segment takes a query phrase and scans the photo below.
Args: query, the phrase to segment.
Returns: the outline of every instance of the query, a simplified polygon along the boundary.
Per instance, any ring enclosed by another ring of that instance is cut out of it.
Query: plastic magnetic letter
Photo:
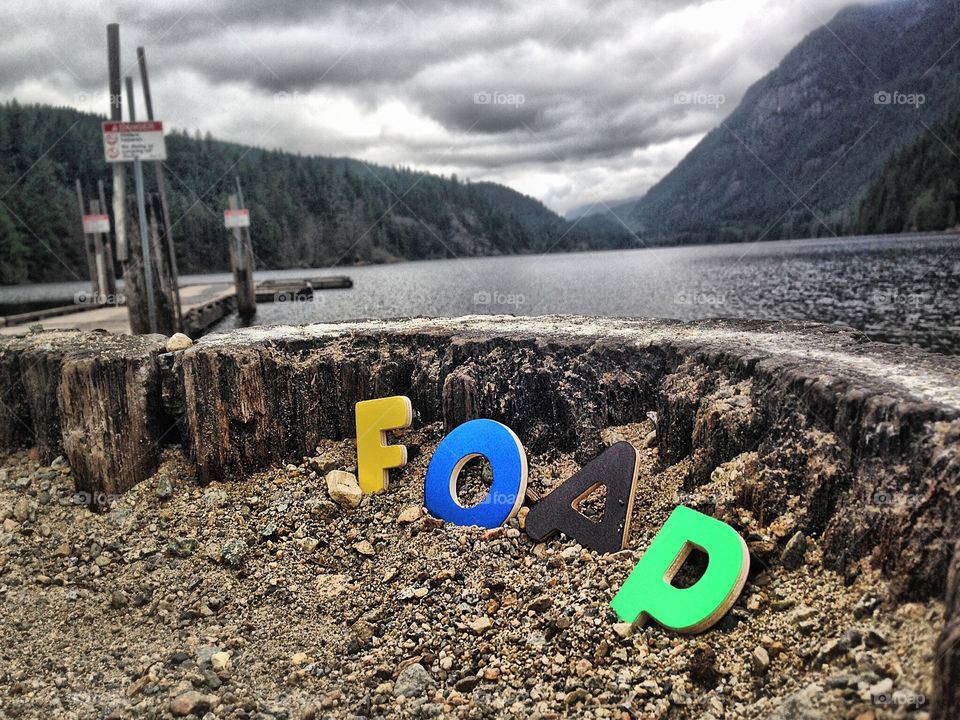
[[[527,480],[527,464],[525,452],[518,437],[505,425],[489,419],[475,419],[458,426],[441,441],[430,461],[425,482],[425,505],[434,516],[456,525],[472,525],[490,528],[498,527],[518,512],[525,496]],[[479,456],[487,458],[493,473],[493,483],[487,495],[478,505],[467,508],[460,504],[456,489],[459,473],[468,461]]]
[[[625,548],[627,542],[638,473],[638,453],[629,442],[617,442],[584,466],[576,473],[532,507],[525,520],[525,530],[534,541],[540,542],[560,532],[587,548],[603,553],[616,552]],[[580,504],[600,486],[605,486],[606,496],[602,519],[599,523],[592,521],[579,511]]]
[[[610,604],[621,621],[642,624],[650,617],[662,626],[681,632],[695,633],[705,630],[718,621],[734,603],[742,590],[749,570],[749,551],[743,539],[732,527],[718,520],[680,505],[673,511]],[[708,566],[701,578],[688,588],[677,588],[669,584],[695,546],[708,555]]]
[[[387,445],[385,431],[409,427],[412,422],[413,411],[411,401],[402,395],[357,402],[355,408],[357,437],[358,479],[361,490],[364,494],[379,493],[387,490],[389,482],[389,469],[401,467],[407,463],[407,451],[404,445]]]

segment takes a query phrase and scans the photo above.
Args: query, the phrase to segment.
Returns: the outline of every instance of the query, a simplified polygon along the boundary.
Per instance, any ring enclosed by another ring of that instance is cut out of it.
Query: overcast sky
[[[827,21],[849,0],[585,0],[446,2],[435,0],[366,1],[175,0],[95,3],[60,0],[33,0],[0,7],[0,98],[47,102],[106,114],[106,23],[119,21],[126,73],[136,75],[135,46],[146,45],[156,113],[170,127],[206,130],[218,138],[311,154],[342,155],[504,183],[538,198],[557,211],[636,196],[656,182],[712,127],[733,109],[747,87],[769,71],[811,30]]]

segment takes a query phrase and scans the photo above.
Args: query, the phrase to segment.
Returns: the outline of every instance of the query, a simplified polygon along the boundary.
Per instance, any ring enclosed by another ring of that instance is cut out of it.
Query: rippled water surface
[[[951,354],[960,350],[960,237],[941,235],[834,239],[650,249],[575,254],[442,260],[317,271],[296,270],[258,273],[264,277],[305,277],[327,273],[349,274],[355,283],[353,289],[318,292],[312,301],[264,304],[258,309],[257,324],[295,323],[418,315],[449,316],[478,313],[509,313],[524,315],[560,313],[688,319],[723,317],[804,320],[851,325],[878,340],[912,344]],[[227,275],[185,277],[184,282],[227,279]],[[232,317],[219,325],[220,330],[238,324]]]

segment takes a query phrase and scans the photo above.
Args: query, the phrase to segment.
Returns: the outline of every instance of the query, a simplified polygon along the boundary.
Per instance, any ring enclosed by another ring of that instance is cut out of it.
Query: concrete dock
[[[26,320],[0,328],[0,335],[15,335],[24,333],[29,327],[39,325],[46,329],[77,329],[86,331],[102,329],[118,334],[131,334],[126,306],[107,306],[90,309],[80,306],[77,311],[46,318]],[[233,283],[214,283],[184,286],[180,288],[183,315],[189,331],[204,330],[218,320],[232,312],[235,291]]]

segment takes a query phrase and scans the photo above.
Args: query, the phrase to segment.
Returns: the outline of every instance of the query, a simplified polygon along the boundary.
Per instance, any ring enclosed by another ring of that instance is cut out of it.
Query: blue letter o
[[[440,442],[430,462],[425,481],[425,505],[434,516],[457,525],[473,525],[488,528],[499,527],[519,510],[524,498],[527,480],[527,463],[525,453],[519,438],[506,426],[490,419],[475,419],[458,426]],[[484,456],[492,467],[493,483],[488,495],[476,506],[467,509],[458,502],[456,485],[459,472],[469,460],[478,456]]]

